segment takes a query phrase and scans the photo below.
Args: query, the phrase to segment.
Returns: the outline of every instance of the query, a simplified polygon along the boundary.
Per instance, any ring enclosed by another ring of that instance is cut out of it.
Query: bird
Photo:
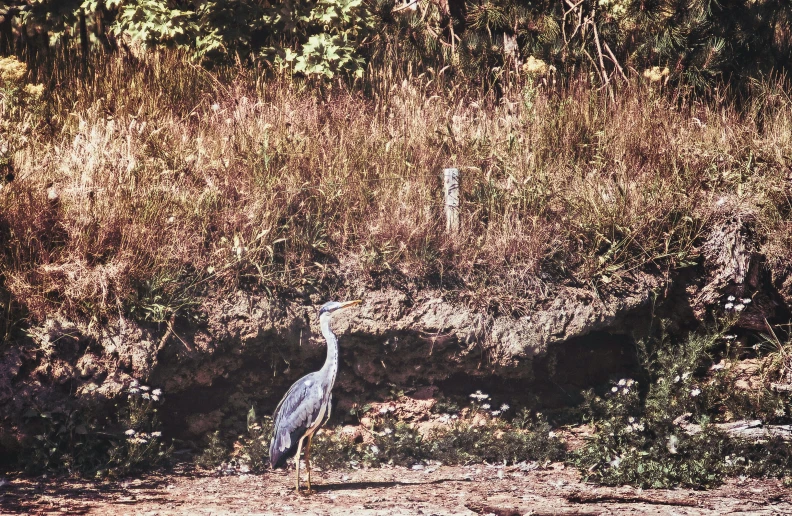
[[[288,458],[296,455],[296,492],[300,495],[300,454],[305,440],[305,460],[308,473],[308,489],[306,494],[311,494],[310,450],[312,436],[330,417],[332,391],[338,368],[339,356],[337,339],[330,327],[331,315],[344,309],[360,304],[361,300],[341,302],[330,301],[322,305],[318,313],[322,333],[327,343],[327,356],[323,367],[318,371],[307,374],[294,383],[277,406],[273,415],[274,427],[269,450],[271,467],[275,469],[284,466]]]

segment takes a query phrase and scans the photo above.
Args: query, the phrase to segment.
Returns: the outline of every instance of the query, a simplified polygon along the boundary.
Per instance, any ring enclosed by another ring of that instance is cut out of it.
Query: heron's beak
[[[362,300],[352,300],[354,301],[349,301],[341,303],[341,305],[338,310],[343,309],[363,303],[362,302]]]

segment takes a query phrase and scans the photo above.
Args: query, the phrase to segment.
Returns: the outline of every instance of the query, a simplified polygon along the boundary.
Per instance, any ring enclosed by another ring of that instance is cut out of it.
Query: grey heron
[[[338,368],[338,341],[330,327],[331,314],[346,308],[359,304],[360,300],[343,302],[327,302],[319,309],[319,316],[321,331],[327,343],[327,356],[323,367],[318,371],[307,374],[294,383],[275,409],[274,418],[274,431],[270,446],[270,462],[273,469],[283,466],[288,458],[296,455],[296,492],[300,493],[300,454],[306,438],[305,455],[306,467],[308,471],[308,493],[311,493],[310,450],[312,437],[317,430],[330,417],[331,393]]]

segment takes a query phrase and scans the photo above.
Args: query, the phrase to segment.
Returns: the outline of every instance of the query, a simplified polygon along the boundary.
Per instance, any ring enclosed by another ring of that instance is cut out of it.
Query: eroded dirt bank
[[[200,438],[219,427],[242,423],[249,407],[257,406],[261,414],[269,413],[288,385],[307,371],[319,368],[326,350],[317,327],[316,306],[309,301],[288,301],[238,292],[232,299],[208,300],[200,309],[203,319],[147,326],[122,319],[99,329],[55,319],[29,330],[29,337],[3,354],[0,376],[0,414],[4,418],[3,439],[7,446],[27,437],[22,415],[32,407],[42,411],[65,409],[76,403],[100,406],[114,400],[135,378],[165,390],[162,416],[168,433],[179,438]],[[610,374],[626,373],[634,364],[632,337],[643,330],[663,286],[658,277],[643,274],[622,283],[618,291],[599,297],[582,288],[562,288],[551,298],[533,301],[534,309],[525,314],[490,315],[462,299],[451,300],[437,292],[412,293],[395,290],[349,289],[338,296],[363,298],[360,309],[340,316],[333,322],[341,344],[342,362],[334,394],[340,419],[354,405],[384,398],[391,389],[413,390],[435,385],[451,390],[495,383],[519,396],[528,392],[524,387],[532,384],[536,395],[552,373],[554,382],[577,388],[606,381]],[[565,403],[548,395],[547,402]]]
[[[466,467],[431,467],[418,471],[400,468],[314,473],[316,492],[312,497],[297,496],[293,490],[293,470],[262,474],[224,477],[188,475],[154,476],[117,483],[54,482],[46,480],[12,480],[0,489],[3,511],[7,514],[159,515],[168,516],[201,514],[224,515],[308,514],[313,515],[460,515],[493,514],[498,516],[527,515],[625,515],[629,514],[696,515],[775,515],[792,513],[792,495],[777,481],[733,480],[714,490],[703,492],[683,489],[667,490],[642,490],[629,487],[607,488],[581,483],[577,472],[555,463],[545,470],[521,471],[520,465],[506,468],[481,465]]]

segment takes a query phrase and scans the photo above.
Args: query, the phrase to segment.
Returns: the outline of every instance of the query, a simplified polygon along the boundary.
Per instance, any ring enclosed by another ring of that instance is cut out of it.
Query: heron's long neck
[[[322,333],[327,342],[327,357],[322,370],[326,373],[323,377],[330,378],[331,386],[334,381],[336,376],[338,365],[338,343],[336,337],[330,328],[330,314],[322,314],[320,317],[320,325]]]

